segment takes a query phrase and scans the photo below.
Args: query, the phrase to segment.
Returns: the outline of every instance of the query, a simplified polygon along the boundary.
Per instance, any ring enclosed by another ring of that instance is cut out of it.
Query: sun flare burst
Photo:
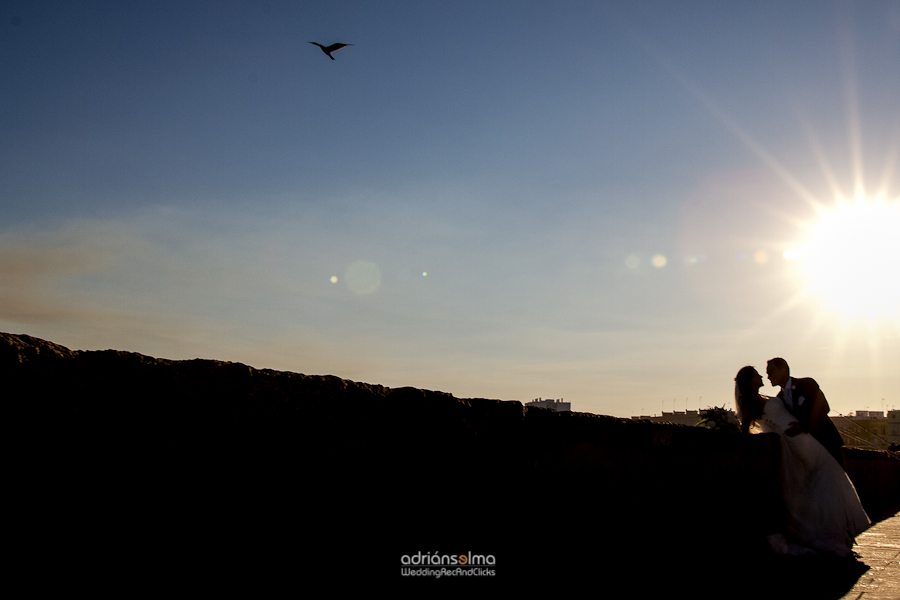
[[[889,203],[883,199],[869,199],[861,195],[853,202],[841,201],[833,209],[822,209],[820,222],[811,227],[809,239],[799,252],[810,293],[820,298],[826,305],[839,310],[844,316],[874,318],[885,316],[900,316],[900,199]]]

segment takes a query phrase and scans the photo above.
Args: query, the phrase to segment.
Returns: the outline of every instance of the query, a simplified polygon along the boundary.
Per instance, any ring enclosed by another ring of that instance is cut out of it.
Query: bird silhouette
[[[354,44],[335,43],[328,46],[324,46],[318,43],[314,42],[307,42],[321,48],[326,55],[333,60],[335,60],[331,53],[347,46],[351,46]]]

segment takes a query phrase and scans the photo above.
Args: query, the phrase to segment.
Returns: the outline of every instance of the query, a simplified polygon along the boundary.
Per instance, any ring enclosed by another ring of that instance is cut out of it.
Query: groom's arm
[[[812,406],[808,426],[809,430],[815,427],[820,423],[828,419],[829,406],[823,392],[817,386],[816,390],[815,401]]]
[[[799,428],[804,432],[809,432],[813,423],[817,417],[818,410],[817,405],[821,406],[821,402],[824,402],[824,397],[817,383],[811,379],[804,379],[794,392],[796,398],[801,395],[804,399],[803,403],[799,406],[795,415],[799,423]]]

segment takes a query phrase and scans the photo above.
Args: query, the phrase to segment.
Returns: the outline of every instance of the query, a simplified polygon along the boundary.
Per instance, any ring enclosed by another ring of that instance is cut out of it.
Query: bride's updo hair
[[[753,421],[762,417],[762,404],[760,401],[758,388],[753,387],[753,379],[757,372],[755,368],[751,366],[746,366],[739,371],[735,377],[736,387],[736,399],[743,431],[748,432],[750,425]]]

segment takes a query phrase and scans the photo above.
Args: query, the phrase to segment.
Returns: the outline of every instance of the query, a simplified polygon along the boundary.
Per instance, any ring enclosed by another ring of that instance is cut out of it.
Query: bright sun
[[[900,200],[889,203],[884,201],[861,198],[853,202],[842,202],[833,210],[823,211],[821,222],[812,228],[810,239],[802,250],[803,266],[809,281],[810,292],[821,297],[824,302],[850,317],[900,316]]]

